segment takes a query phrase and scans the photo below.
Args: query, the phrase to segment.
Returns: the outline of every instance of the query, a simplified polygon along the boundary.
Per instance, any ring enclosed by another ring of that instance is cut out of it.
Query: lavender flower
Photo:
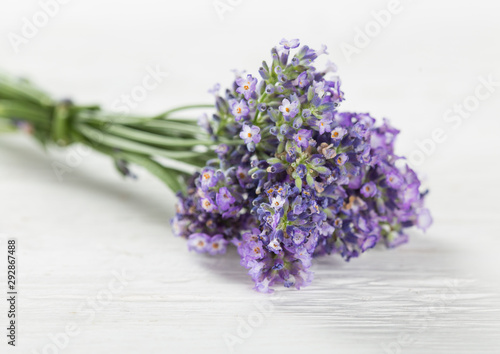
[[[276,254],[279,254],[280,251],[282,251],[281,245],[279,240],[275,238],[276,239],[272,239],[267,246],[269,250],[270,250]]]
[[[194,233],[189,236],[188,243],[188,248],[190,251],[194,251],[199,253],[203,253],[207,252],[209,248],[210,238],[207,234],[201,233]]]
[[[248,100],[251,98],[251,94],[255,91],[257,82],[257,79],[252,77],[252,75],[247,75],[246,79],[240,78],[236,79],[236,83],[239,87],[236,90],[237,93],[243,94],[246,100]]]
[[[279,109],[282,113],[284,117],[290,118],[294,118],[297,114],[299,112],[298,107],[298,101],[296,101],[290,102],[287,98],[283,99],[282,103],[279,107]]]
[[[216,210],[217,208],[216,204],[209,198],[207,197],[201,199],[200,202],[201,207],[207,212],[212,212]]]
[[[227,211],[235,201],[235,199],[231,194],[228,188],[226,187],[221,187],[218,192],[216,196],[216,200],[219,210],[223,211]]]
[[[213,94],[211,95],[217,96],[219,93],[220,88],[220,84],[218,83],[216,83],[212,88],[208,90],[208,93]]]
[[[302,88],[306,87],[309,83],[307,75],[307,72],[303,72],[297,77],[296,81],[296,85],[301,88]]]
[[[347,134],[347,130],[345,128],[341,127],[336,127],[335,129],[331,131],[331,138],[333,142],[338,142],[343,139],[343,137]]]
[[[242,100],[238,102],[237,100],[233,100],[232,102],[231,100],[231,112],[235,118],[236,121],[242,120],[240,119],[245,116],[249,113],[249,109],[247,103],[243,100]]]
[[[258,126],[255,126],[243,125],[242,130],[240,133],[240,138],[244,140],[245,144],[254,143],[256,144],[260,142],[261,138],[260,133],[259,135],[260,129]]]
[[[297,146],[301,147],[305,149],[309,146],[309,139],[310,139],[312,135],[312,131],[305,129],[301,129],[295,134],[293,138],[294,138],[295,142],[297,142]]]
[[[394,171],[390,171],[387,175],[386,177],[386,181],[387,185],[391,188],[396,189],[400,188],[404,182],[402,178],[399,174],[399,173]]]
[[[318,95],[319,98],[323,98],[326,92],[325,86],[325,82],[323,81],[319,82],[314,82],[314,86],[313,84],[315,94]]]
[[[226,252],[226,248],[228,243],[228,241],[224,239],[223,235],[219,234],[212,236],[208,245],[207,250],[210,255],[216,255],[223,254]]]
[[[335,159],[336,163],[340,166],[342,166],[348,161],[349,157],[344,153],[337,155]]]
[[[365,198],[369,198],[373,197],[377,193],[377,189],[376,184],[372,181],[370,181],[362,186],[361,189],[361,193]]]
[[[231,140],[238,135],[244,142],[240,145],[220,144],[216,150],[218,159],[210,161],[204,169],[188,181],[186,195],[179,195],[178,211],[171,224],[175,234],[187,238],[189,250],[215,255],[223,253],[229,245],[235,245],[241,258],[241,265],[247,268],[257,291],[270,292],[276,284],[299,289],[312,281],[311,258],[335,253],[349,261],[382,242],[391,249],[408,241],[407,228],[415,226],[425,230],[432,224],[432,217],[424,205],[425,194],[415,173],[407,166],[397,167],[395,163],[400,159],[394,152],[394,141],[399,132],[384,121],[378,125],[370,115],[336,111],[344,97],[338,77],[327,78],[328,73],[337,69],[333,64],[320,72],[312,65],[317,56],[325,52],[326,48],[316,51],[304,46],[291,53],[299,44],[299,40],[283,40],[272,50],[273,60],[269,66],[265,61],[259,71],[261,79],[248,76],[236,79],[232,90],[227,90],[225,97],[217,96],[216,113],[207,128],[214,140],[223,139]]]
[[[201,185],[203,190],[207,190],[209,188],[214,187],[217,183],[217,178],[215,175],[215,171],[211,168],[206,168],[202,170],[201,177]]]
[[[432,225],[433,221],[432,217],[429,210],[425,208],[421,208],[417,215],[417,225],[420,229],[425,231],[426,230]]]
[[[284,37],[280,42],[280,44],[284,46],[285,49],[293,49],[297,48],[300,44],[300,43],[299,39],[286,40]]]
[[[322,135],[326,132],[331,132],[331,118],[325,117],[327,118],[322,118],[322,119],[318,121],[317,125],[319,129],[319,134]],[[337,134],[338,136],[338,133]]]
[[[276,210],[278,210],[282,208],[286,200],[280,195],[277,195],[276,197],[272,199],[271,204],[272,207]]]

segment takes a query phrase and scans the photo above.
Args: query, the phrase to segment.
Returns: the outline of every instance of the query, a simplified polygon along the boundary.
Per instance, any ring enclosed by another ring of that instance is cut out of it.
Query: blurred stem
[[[33,132],[33,136],[44,145],[50,144],[69,145],[73,143],[82,143],[117,160],[121,160],[141,166],[165,183],[174,192],[184,189],[180,180],[181,176],[190,175],[199,170],[208,160],[217,157],[213,150],[219,142],[213,141],[210,135],[199,128],[195,118],[171,117],[176,113],[188,112],[206,108],[213,108],[213,104],[198,104],[175,107],[153,117],[129,116],[102,111],[98,105],[78,106],[65,101],[60,103],[27,81],[0,75],[0,132],[11,132],[17,130],[23,125],[18,122],[28,123]],[[222,141],[227,144],[237,144],[239,141]]]
[[[169,110],[159,115],[152,118],[153,120],[156,119],[167,118],[171,114],[175,112],[178,112],[186,110],[202,108],[212,108],[215,106],[212,104],[196,104],[194,105],[186,105],[177,107]]]
[[[8,100],[0,100],[0,117],[9,117],[15,119],[19,119],[26,120],[30,122],[47,126],[50,126],[50,115],[48,110],[44,113],[44,109],[34,106],[30,104],[23,104]]]
[[[129,152],[118,151],[102,146],[97,146],[87,139],[82,136],[77,137],[79,142],[92,148],[115,159],[120,159],[140,166],[144,168],[163,182],[174,192],[184,189],[183,188],[179,180],[180,175],[177,171],[167,168],[154,160],[154,159],[148,156]]]

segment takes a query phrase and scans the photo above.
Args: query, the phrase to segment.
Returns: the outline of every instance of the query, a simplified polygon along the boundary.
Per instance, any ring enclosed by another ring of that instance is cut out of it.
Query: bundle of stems
[[[27,80],[0,75],[0,132],[15,132],[25,127],[44,146],[54,144],[60,146],[68,146],[76,143],[83,144],[111,157],[122,174],[126,174],[129,168],[122,168],[130,164],[140,165],[160,179],[174,192],[184,189],[183,177],[190,175],[216,156],[214,149],[220,142],[230,145],[242,143],[238,140],[232,141],[216,141],[197,125],[197,119],[193,117],[187,118],[181,117],[185,112],[192,113],[204,108],[213,108],[213,104],[201,104],[176,107],[158,115],[149,117],[134,116],[104,111],[98,106],[79,106],[68,100],[57,101]]]

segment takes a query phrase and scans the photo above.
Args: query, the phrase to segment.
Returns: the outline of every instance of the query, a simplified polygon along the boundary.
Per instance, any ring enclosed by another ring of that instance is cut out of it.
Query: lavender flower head
[[[299,289],[312,282],[311,258],[329,254],[338,254],[347,261],[380,244],[392,248],[408,241],[407,229],[413,226],[426,230],[432,223],[432,217],[424,205],[425,191],[421,191],[421,184],[414,171],[404,164],[402,159],[394,154],[394,141],[399,132],[386,121],[377,125],[374,118],[365,113],[338,112],[337,108],[344,99],[340,81],[337,76],[327,77],[337,68],[319,71],[312,65],[319,54],[326,53],[326,46],[317,51],[305,46],[299,47],[299,40],[283,40],[271,51],[272,61],[263,63],[258,71],[260,79],[250,75],[237,78],[225,97],[217,96],[216,113],[203,124],[214,139],[239,140],[233,145],[221,145],[216,149],[217,159],[210,160],[203,170],[189,179],[187,191],[178,195],[177,213],[172,223],[175,234],[187,239],[189,251],[214,255],[223,254],[230,245],[237,247],[241,265],[248,269],[258,291],[270,292],[276,283]]]

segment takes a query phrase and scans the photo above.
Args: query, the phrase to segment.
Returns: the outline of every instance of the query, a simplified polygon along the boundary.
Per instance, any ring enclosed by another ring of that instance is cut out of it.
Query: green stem
[[[196,104],[194,105],[187,105],[181,106],[168,110],[163,113],[152,118],[153,120],[155,119],[159,119],[168,117],[171,113],[177,112],[185,110],[201,108],[212,108],[215,106],[212,104]]]
[[[137,124],[138,127],[144,127],[165,130],[165,132],[163,133],[174,132],[192,135],[207,135],[195,124],[191,124],[187,122],[180,122],[168,120],[151,120],[147,122]]]
[[[143,167],[166,184],[174,193],[182,189],[176,174],[173,170],[166,168],[157,162],[149,158],[137,154],[122,152],[118,154],[125,160]]]
[[[63,145],[74,143],[84,144],[113,158],[141,166],[157,177],[175,192],[184,188],[179,179],[184,174],[190,175],[205,165],[208,160],[217,157],[213,149],[218,143],[235,144],[242,143],[239,139],[213,142],[210,135],[200,129],[197,125],[197,119],[190,118],[174,117],[175,113],[207,108],[214,108],[214,104],[201,104],[178,106],[152,117],[132,116],[103,112],[98,105],[78,106],[65,102],[59,103],[27,81],[0,76],[0,132],[11,132],[19,128],[11,119],[18,119],[29,124],[35,138],[43,144],[52,143]]]
[[[178,179],[178,171],[167,168],[163,166],[151,158],[143,155],[128,152],[118,151],[102,146],[97,146],[83,136],[75,132],[72,137],[77,141],[90,147],[115,159],[121,159],[134,164],[141,166],[147,170],[162,181],[175,193],[184,188]]]
[[[16,118],[26,120],[35,123],[50,127],[50,115],[48,111],[44,112],[40,107],[33,106],[25,103],[19,104],[14,101],[6,100],[0,100],[0,116],[7,118]]]
[[[110,133],[121,137],[130,139],[136,141],[163,147],[191,147],[199,145],[209,146],[214,144],[214,142],[210,140],[184,139],[178,139],[150,133],[123,126],[110,126],[105,130]]]
[[[147,132],[123,126],[111,126],[106,129],[107,132],[118,136],[136,141],[163,147],[183,147],[206,146],[212,146],[216,144],[213,140],[206,140],[179,138],[174,138]],[[220,140],[219,143],[224,143],[230,145],[238,145],[242,143],[240,139],[235,140]]]
[[[51,98],[42,91],[38,89],[28,82],[24,80],[18,79],[12,79],[9,77],[0,74],[0,98],[9,98],[17,100],[26,101],[44,106],[49,106],[54,102]]]
[[[192,173],[198,169],[197,167],[181,162],[183,158],[195,157],[201,154],[201,153],[193,151],[167,151],[118,137],[106,134],[101,131],[95,129],[82,124],[79,124],[76,129],[87,138],[92,141],[94,146],[98,146],[101,144],[109,147],[127,151],[129,152],[162,157],[171,167],[171,168],[181,172]]]

